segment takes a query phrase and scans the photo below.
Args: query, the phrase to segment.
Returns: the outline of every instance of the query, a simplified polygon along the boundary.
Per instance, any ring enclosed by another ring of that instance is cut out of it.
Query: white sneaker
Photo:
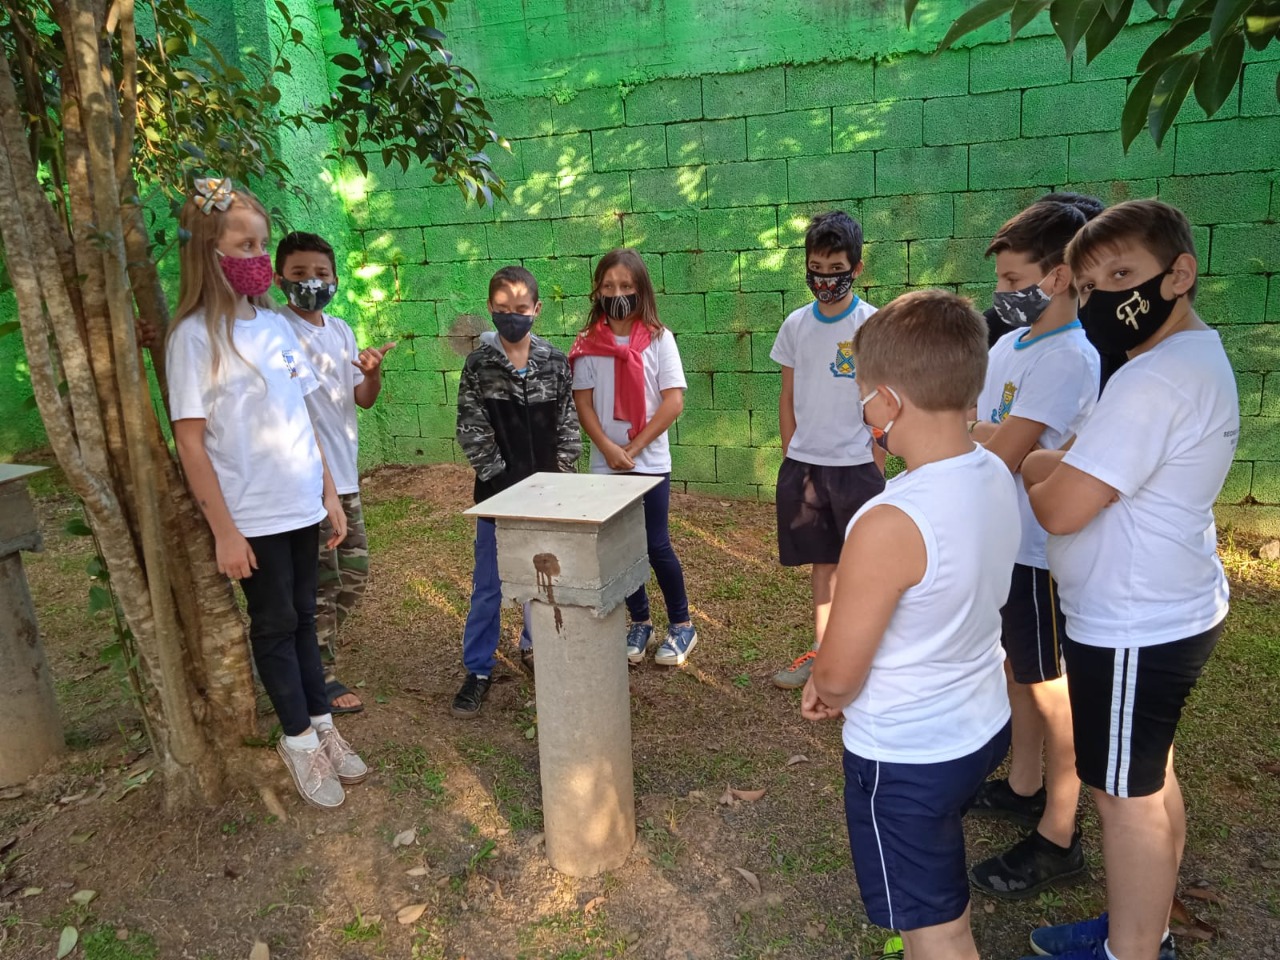
[[[326,726],[318,729],[322,750],[327,752],[335,772],[340,782],[345,785],[361,783],[368,777],[370,771],[365,763],[336,729],[332,726]]]
[[[329,752],[322,746],[311,749],[295,749],[288,746],[282,737],[277,744],[277,751],[288,769],[301,796],[306,802],[323,809],[334,809],[344,804],[345,792],[336,774]]]

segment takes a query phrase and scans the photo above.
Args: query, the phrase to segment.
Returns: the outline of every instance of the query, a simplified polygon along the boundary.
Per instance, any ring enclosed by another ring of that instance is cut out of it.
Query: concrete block
[[[777,110],[780,105],[785,103],[785,76],[783,67],[772,67],[743,73],[725,74],[708,74],[703,77],[703,115],[708,118],[751,116]]]
[[[557,304],[553,302],[545,303],[543,313],[535,327],[535,332],[549,339],[558,336],[575,336],[584,325],[590,313],[590,299],[584,296],[562,298],[558,303],[560,316],[556,318],[554,308]]]
[[[974,144],[969,149],[969,188],[976,190],[995,188],[1050,185],[1063,183],[1066,178],[1068,141],[1065,136]]]
[[[981,238],[960,240],[917,240],[911,242],[909,254],[909,282],[914,285],[957,284],[963,282],[989,281],[993,275],[993,266],[983,257],[988,242]]]
[[[551,258],[526,257],[523,261],[523,266],[533,273],[539,285],[540,296],[545,301],[570,297],[584,297],[590,294],[592,286],[592,269],[590,259],[584,256],[568,256]]]
[[[1118,78],[1127,79],[1136,75],[1136,64],[1153,40],[1160,36],[1167,24],[1157,20],[1145,24],[1130,26],[1121,31],[1108,47],[1090,63],[1085,64],[1086,54],[1085,43],[1081,43],[1072,62],[1072,79],[1078,82]],[[1062,57],[1062,46],[1058,43],[1058,56]]]
[[[710,445],[675,444],[671,446],[672,466],[672,476],[683,481],[715,482],[716,478],[716,466],[715,447]]]
[[[832,150],[832,111],[828,108],[815,109],[746,117],[748,158],[754,160],[827,154]]]
[[[442,375],[438,373],[387,371],[383,376],[383,388],[378,401],[389,405],[409,406],[441,404],[447,403]]]
[[[877,62],[875,72],[875,100],[902,100],[961,95],[969,91],[970,51],[953,49],[936,56],[923,54],[908,54],[893,60]]]
[[[681,441],[692,445],[730,446],[750,447],[750,425],[749,412],[745,410],[698,410],[686,409],[680,419]]]
[[[347,203],[347,211],[353,226],[358,230],[378,230],[394,227],[426,225],[430,223],[425,197],[421,191],[391,191],[375,190]],[[402,217],[392,222],[397,213]]]
[[[1240,273],[1274,273],[1280,271],[1280,224],[1243,224],[1221,225],[1213,229],[1212,263],[1211,272],[1217,274]]]
[[[747,159],[746,134],[746,121],[743,117],[729,119],[700,121],[667,125],[666,130],[668,163],[672,165],[737,162]]]
[[[1270,279],[1268,305],[1266,315],[1266,319],[1271,322],[1280,321],[1280,274],[1274,274]]]
[[[777,409],[781,390],[781,376],[776,373],[715,373],[713,379],[713,406],[718,409],[759,409],[773,411]]]
[[[554,222],[554,249],[556,257],[565,256],[602,254],[622,245],[621,219],[617,215],[605,214],[600,216],[561,219]]]
[[[639,125],[695,119],[703,115],[702,81],[698,78],[669,78],[642,84],[629,90],[625,97],[626,119],[628,124]]]
[[[1065,83],[1071,78],[1071,65],[1065,56],[1062,45],[1056,37],[1035,38],[1023,37],[1012,43],[993,44],[981,47],[970,61],[970,90],[975,93],[992,91],[1021,90],[1029,87]],[[1136,56],[1130,63],[1136,63]]]
[[[458,386],[459,386],[461,374],[459,370],[443,371],[443,373],[446,402],[456,407],[457,403]]]
[[[778,412],[760,409],[751,411],[751,426],[752,446],[757,448],[770,447],[781,448],[781,442]]]
[[[1280,113],[1280,103],[1277,99],[1276,88],[1277,70],[1275,64],[1259,63],[1245,65],[1241,90],[1240,113],[1245,116],[1268,116]]]
[[[1241,437],[1236,456],[1237,461],[1280,461],[1280,419],[1269,417],[1247,417],[1241,419]]]
[[[754,501],[759,500],[759,489],[756,485],[736,483],[703,483],[691,482],[686,485],[686,492],[692,495],[702,496],[719,500],[731,500]]]
[[[1214,325],[1245,323],[1262,323],[1265,318],[1267,286],[1267,278],[1260,275],[1235,275],[1231,276],[1203,276],[1199,278],[1195,306],[1196,311],[1205,321]],[[1234,265],[1237,270],[1241,265]]]
[[[667,253],[662,255],[662,290],[667,293],[700,293],[711,290],[731,290],[739,288],[739,254],[731,252],[693,252],[689,253]]]
[[[686,373],[685,405],[695,409],[708,409],[712,407],[712,374],[708,372],[700,372],[692,374]]]
[[[624,105],[619,89],[614,86],[578,90],[573,97],[562,103],[552,97],[551,104],[552,132],[558,134],[578,132],[622,125],[625,121]]]
[[[833,112],[834,150],[838,152],[918,147],[923,144],[923,102],[918,100],[900,100],[836,107]]]
[[[417,409],[420,428],[419,434],[421,437],[450,439],[456,437],[457,413],[456,406],[440,404],[438,405],[419,405]]]
[[[1253,465],[1252,477],[1250,491],[1254,501],[1261,504],[1270,505],[1280,504],[1280,462],[1258,462]]]
[[[496,260],[518,260],[525,257],[543,257],[551,255],[553,248],[552,221],[511,221],[491,224],[486,227],[490,254]]]
[[[1264,383],[1259,410],[1260,415],[1273,418],[1280,418],[1280,372],[1269,372],[1263,375]],[[1238,378],[1242,375],[1237,371]]]
[[[1250,495],[1254,472],[1254,463],[1237,462],[1232,464],[1216,502],[1220,504],[1237,504],[1245,502]]]
[[[492,118],[492,127],[498,135],[512,139],[519,139],[544,136],[552,133],[553,127],[550,99],[543,97],[504,100],[485,100],[485,106]]]
[[[764,292],[748,293],[713,292],[706,295],[706,320],[707,330],[712,332],[769,330],[776,331],[783,319],[781,293]]]
[[[653,125],[620,127],[594,131],[591,136],[593,165],[596,171],[621,171],[667,167],[666,127],[660,124]]]
[[[875,179],[873,155],[866,152],[837,154],[827,157],[799,157],[787,161],[787,199],[792,202],[801,202],[825,200],[839,200],[869,196],[875,192]]]
[[[773,206],[741,207],[700,211],[697,217],[697,248],[704,250],[772,249],[778,246],[777,208]]]
[[[377,231],[370,231],[365,234],[365,251],[370,260],[387,264],[420,263],[425,259],[425,251],[422,228],[414,227]]]
[[[508,139],[509,149],[494,143],[488,144],[484,152],[489,157],[491,169],[506,181],[519,181],[524,179],[524,171],[521,146],[521,141]]]
[[[1218,327],[1218,333],[1234,370],[1268,373],[1280,370],[1280,324],[1266,323],[1259,325],[1235,325]],[[1267,391],[1280,386],[1267,383]]]
[[[815,201],[803,203],[789,203],[778,206],[779,238],[780,245],[786,247],[803,247],[808,229],[812,218],[820,214],[836,209],[842,210],[855,219],[859,219],[861,215],[861,203],[856,200],[841,199],[837,202]]]
[[[630,175],[632,208],[635,212],[674,211],[690,208],[707,207],[707,193],[706,168],[701,166],[686,166],[661,169],[632,171]]]
[[[1097,198],[1108,206],[1131,199],[1154,198],[1157,194],[1158,181],[1152,179],[1131,181],[1119,180],[1111,180],[1087,182],[1068,181],[1060,189],[1082,193]]]
[[[871,242],[864,245],[863,258],[865,269],[857,281],[859,285],[868,287],[906,284],[908,277],[908,244],[904,242]]]
[[[439,438],[399,437],[391,437],[390,442],[390,454],[395,463],[411,465],[422,465],[453,462],[455,458],[456,442]]]
[[[948,238],[953,236],[954,223],[952,194],[905,194],[900,196],[869,198],[864,202],[862,222],[865,235],[878,240],[903,240],[925,238]]]
[[[624,244],[648,252],[685,251],[698,249],[698,221],[695,213],[689,212],[636,213],[623,217],[623,228]]]
[[[487,239],[484,227],[476,225],[455,225],[440,227],[427,227],[422,231],[427,259],[433,261],[446,261],[480,259],[488,259]]]
[[[1001,91],[990,93],[932,99],[925,102],[923,111],[924,143],[931,145],[960,144],[999,140],[1016,139],[1020,134],[1022,95],[1017,91]]]
[[[553,178],[589,172],[592,168],[592,135],[586,132],[533,138],[522,142],[523,163],[527,178],[542,175]]]
[[[419,375],[426,374],[431,375],[432,383],[441,371],[461,369],[467,355],[478,345],[471,337],[438,337],[436,338],[419,338],[416,344],[416,368]],[[476,320],[481,324],[485,324],[477,315]],[[478,301],[483,305],[483,298]]]
[[[741,256],[741,279],[740,288],[744,291],[783,291],[803,284],[804,268],[804,253],[798,248],[780,248],[768,251],[744,251]]]
[[[1112,129],[1101,133],[1078,134],[1070,137],[1070,158],[1068,174],[1071,181],[1116,180],[1136,180],[1167,176],[1173,172],[1175,156],[1172,142],[1167,139],[1164,148],[1158,148],[1148,136],[1140,136],[1130,147],[1127,154],[1123,150],[1121,136],[1117,130]]]
[[[659,319],[669,328],[678,334],[703,333],[706,329],[704,294],[698,292],[687,294],[658,293],[656,297]]]
[[[500,202],[496,208],[496,220],[507,221],[554,218],[561,215],[557,177],[539,172],[526,180],[507,184],[507,196],[505,202]]]
[[[746,448],[722,446],[717,448],[716,458],[717,476],[720,483],[745,483],[771,486],[775,484],[783,458],[781,448],[773,447]]]
[[[714,165],[707,170],[708,205],[714,207],[751,206],[783,202],[787,196],[787,162],[783,160],[764,160]]]
[[[747,371],[752,370],[752,337],[748,335],[727,333],[683,334],[678,341],[683,366],[686,372]]]
[[[442,225],[462,223],[486,223],[494,221],[496,217],[496,208],[506,207],[506,201],[499,200],[495,206],[482,206],[465,198],[458,188],[451,186],[429,188],[421,192],[425,196],[428,209],[428,218],[426,222],[435,225]]]
[[[874,64],[869,61],[844,60],[837,62],[790,66],[786,67],[786,108],[792,110],[833,106],[870,101],[874,95]]]
[[[382,422],[388,435],[396,437],[409,437],[416,438],[421,436],[418,411],[419,406],[409,403],[398,403],[386,402],[380,405],[382,412]]]
[[[398,336],[409,335],[415,337],[434,337],[440,335],[436,303],[429,301],[392,301],[387,304],[396,308],[393,314],[389,312],[389,328]],[[398,352],[398,348],[384,360],[384,367],[388,358]]]
[[[1114,131],[1123,108],[1127,90],[1125,81],[1117,79],[1085,83],[1078,82],[1051,87],[1038,87],[1026,90],[1023,95],[1022,112],[1022,137],[1037,137],[1097,131]]]
[[[629,211],[631,207],[630,179],[626,172],[610,173],[589,173],[561,178],[559,189],[560,215],[567,217],[577,217]]]
[[[1194,175],[1255,170],[1274,171],[1276,159],[1276,144],[1280,142],[1280,116],[1241,118],[1182,125],[1177,128],[1175,170],[1177,175]],[[1231,149],[1223,149],[1224,144],[1231,144]]]
[[[748,369],[754,372],[778,374],[780,368],[778,364],[770,358],[770,354],[777,334],[773,332],[758,332],[750,335],[750,364]]]
[[[1261,221],[1268,218],[1268,207],[1272,192],[1273,176],[1269,173],[1240,173],[1217,176],[1170,177],[1159,182],[1159,196],[1161,200],[1179,208],[1194,224],[1242,223]]]
[[[926,191],[930,192],[963,191],[969,187],[969,148],[965,146],[940,146],[911,149],[887,149],[876,153],[875,176],[875,191],[876,195],[910,194]]]
[[[1263,405],[1262,405],[1265,376],[1261,373],[1251,372],[1240,372],[1235,375],[1237,386],[1239,405],[1239,412],[1241,417],[1263,415]]]

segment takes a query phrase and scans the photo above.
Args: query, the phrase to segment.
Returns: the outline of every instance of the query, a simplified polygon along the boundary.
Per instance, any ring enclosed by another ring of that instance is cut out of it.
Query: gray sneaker
[[[329,752],[322,746],[312,749],[294,749],[287,746],[282,737],[277,744],[277,751],[288,769],[301,796],[306,802],[323,809],[335,809],[343,804],[345,793],[335,771]]]
[[[334,726],[326,726],[319,730],[322,749],[326,751],[340,782],[345,785],[362,783],[369,775],[369,768]]]
[[[792,662],[788,667],[781,670],[773,676],[772,681],[776,687],[787,690],[799,689],[805,686],[811,674],[813,661],[816,655],[816,650],[810,650]]]

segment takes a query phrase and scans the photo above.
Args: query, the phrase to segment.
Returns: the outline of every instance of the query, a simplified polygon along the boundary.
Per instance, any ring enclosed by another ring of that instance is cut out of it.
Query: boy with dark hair
[[[368,545],[359,491],[357,407],[371,409],[381,391],[381,366],[384,355],[397,345],[392,341],[380,347],[358,350],[353,332],[343,320],[324,312],[339,287],[333,247],[315,233],[293,232],[280,239],[275,256],[275,283],[287,297],[289,309],[282,312],[288,317],[321,386],[306,398],[346,515],[348,534],[335,548],[325,547],[330,533],[327,520],[321,523],[316,620],[317,635],[325,668],[326,691],[334,714],[361,712],[362,701],[335,677],[339,629],[365,592],[369,572]]]
[[[1172,746],[1184,704],[1221,635],[1228,608],[1228,583],[1218,557],[1213,505],[1230,468],[1240,430],[1235,378],[1218,334],[1202,322],[1193,308],[1198,269],[1190,226],[1180,211],[1156,200],[1119,203],[1080,229],[1065,256],[1080,293],[1080,320],[1099,349],[1125,352],[1129,359],[1114,377],[1068,451],[1036,451],[1022,464],[1031,506],[1050,536],[1047,555],[1061,590],[1077,772],[1094,794],[1102,825],[1109,912],[1091,921],[1034,931],[1031,943],[1038,953],[1080,960],[1146,960],[1174,956],[1167,925],[1186,836],[1185,808],[1173,765]]]
[[[802,715],[814,721],[843,715],[846,820],[859,891],[871,922],[901,931],[907,957],[929,960],[978,960],[971,930],[962,818],[964,809],[1009,748],[1009,713],[1000,643],[1000,612],[1020,538],[1015,484],[1005,464],[967,435],[966,417],[983,385],[987,359],[985,323],[966,300],[951,293],[934,290],[903,294],[870,318],[854,337],[862,416],[880,447],[903,459],[907,468],[853,515],[841,555],[832,615],[803,695]]]
[[[864,502],[884,489],[884,453],[873,446],[865,426],[848,415],[858,396],[852,345],[854,336],[876,309],[855,295],[852,284],[863,269],[861,224],[840,210],[813,217],[805,239],[806,281],[815,301],[792,312],[783,322],[770,355],[781,367],[782,384],[779,407],[783,460],[777,480],[776,505],[780,562],[785,566],[811,565],[815,636],[813,647],[772,678],[776,687],[798,690],[808,679],[815,650],[821,644],[829,616],[834,579],[847,523]]]
[[[1084,871],[1085,863],[1076,824],[1079,782],[1075,775],[1070,709],[1060,647],[1063,623],[1055,585],[1045,554],[1046,533],[1032,514],[1019,471],[1024,458],[1033,448],[1058,449],[1068,442],[1093,408],[1099,391],[1099,358],[1076,319],[1077,294],[1064,255],[1067,245],[1087,219],[1079,204],[1041,199],[1001,226],[986,252],[995,258],[997,281],[994,302],[1003,322],[1013,329],[990,350],[988,371],[970,433],[1006,464],[1017,483],[1022,535],[1007,605],[1000,611],[1013,718],[1013,747],[1009,777],[985,783],[974,804],[974,813],[1007,818],[1032,830],[1014,847],[975,866],[970,873],[975,885],[991,895],[1016,899],[1031,897],[1052,882]]]
[[[574,472],[583,446],[572,391],[572,372],[565,354],[530,331],[542,308],[535,277],[521,265],[499,268],[489,282],[488,310],[496,330],[482,334],[481,343],[465,360],[458,390],[457,441],[475,470],[474,499],[480,503],[537,472]],[[498,569],[495,523],[491,519],[477,518],[472,595],[462,641],[466,679],[451,704],[454,717],[471,718],[479,713],[490,687],[500,638],[501,586]],[[520,646],[525,667],[532,669],[532,641],[526,604]]]

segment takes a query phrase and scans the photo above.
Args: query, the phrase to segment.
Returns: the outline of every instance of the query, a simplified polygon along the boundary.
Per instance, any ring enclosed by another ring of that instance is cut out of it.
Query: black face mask
[[[854,271],[850,270],[829,274],[823,274],[808,270],[806,274],[806,283],[816,300],[822,303],[829,303],[838,302],[846,296],[851,288],[854,278]]]
[[[301,281],[281,279],[278,285],[286,295],[290,304],[301,311],[310,312],[322,310],[333,298],[337,289],[336,283],[318,278],[312,278]]]
[[[518,343],[529,335],[535,318],[531,315],[515,313],[493,312],[491,316],[494,325],[500,337],[508,343]]]
[[[1162,280],[1172,271],[1171,267],[1135,287],[1120,291],[1103,291],[1095,289],[1089,293],[1088,299],[1080,305],[1078,315],[1087,337],[1101,355],[1116,354],[1135,349],[1156,333],[1170,317],[1178,299],[1166,300],[1160,294]]]
[[[638,305],[638,297],[634,294],[617,296],[600,296],[598,302],[605,317],[617,320],[623,320],[635,313]]]

